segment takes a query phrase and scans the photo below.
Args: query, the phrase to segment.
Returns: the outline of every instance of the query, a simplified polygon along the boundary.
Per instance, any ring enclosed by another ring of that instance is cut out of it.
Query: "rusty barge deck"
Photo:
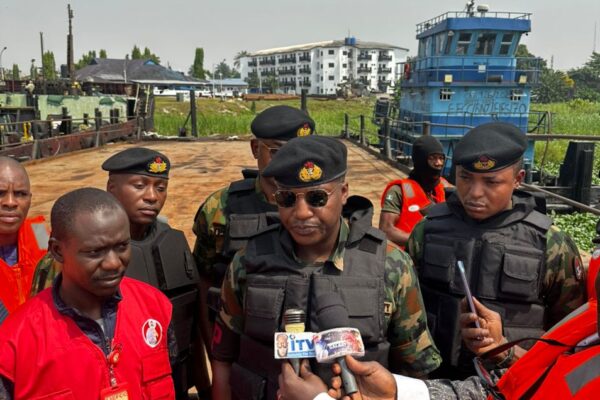
[[[249,141],[202,140],[191,142],[169,141],[146,141],[133,144],[110,144],[102,147],[65,154],[57,157],[24,163],[31,179],[33,198],[29,215],[44,215],[49,219],[49,214],[54,201],[61,195],[78,187],[90,186],[105,189],[107,173],[101,169],[102,162],[115,153],[131,146],[145,146],[162,152],[170,158],[172,165],[167,202],[162,212],[172,226],[185,232],[188,241],[192,247],[195,239],[192,230],[193,219],[199,205],[208,195],[231,182],[241,178],[241,169],[256,167],[250,149]],[[405,176],[400,171],[349,141],[345,141],[348,151],[350,193],[364,196],[370,199],[375,205],[374,225],[378,223],[380,209],[379,204],[381,193],[388,181]]]

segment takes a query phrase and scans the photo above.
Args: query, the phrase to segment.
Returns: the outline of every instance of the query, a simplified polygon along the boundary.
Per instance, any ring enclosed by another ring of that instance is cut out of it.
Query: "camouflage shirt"
[[[546,307],[545,330],[547,330],[571,312],[578,308],[587,301],[586,278],[586,269],[583,264],[577,247],[573,240],[556,226],[552,225],[546,234],[546,258],[545,262],[546,272],[542,285],[541,293]],[[415,226],[408,241],[407,250],[418,269],[422,256],[425,219]]]
[[[38,263],[33,276],[30,297],[33,297],[46,288],[51,287],[55,278],[62,271],[62,264],[57,261],[52,257],[51,253],[47,253]]]
[[[419,285],[410,259],[407,254],[399,250],[395,245],[388,243],[385,264],[385,302],[390,305],[389,312],[385,312],[385,321],[387,328],[387,338],[391,345],[389,359],[394,371],[413,377],[421,377],[437,368],[441,362],[441,358],[428,329]],[[223,307],[218,319],[221,325],[237,334],[242,334],[244,325],[243,310],[247,285],[243,259],[245,254],[242,248],[235,256],[229,267],[221,290]],[[346,222],[342,222],[336,249],[326,262],[331,262],[339,271],[343,270],[344,246],[349,233],[349,228]],[[237,348],[237,343],[227,343],[223,340],[218,344],[213,343],[213,352],[217,358],[219,353],[218,347],[225,345],[228,349],[222,353],[229,354],[229,348]],[[228,337],[239,341],[237,335],[223,335],[223,338]],[[289,234],[285,234],[282,238],[291,241]],[[320,267],[323,263],[318,263],[314,267]],[[293,255],[296,261],[303,263]]]
[[[223,249],[225,235],[227,224],[227,219],[225,214],[225,210],[227,205],[229,190],[229,185],[215,192],[209,196],[200,207],[195,217],[193,231],[197,237],[193,251],[194,258],[200,274],[206,277],[213,277],[213,267]],[[267,200],[261,189],[259,179],[255,179],[255,191],[266,204]]]

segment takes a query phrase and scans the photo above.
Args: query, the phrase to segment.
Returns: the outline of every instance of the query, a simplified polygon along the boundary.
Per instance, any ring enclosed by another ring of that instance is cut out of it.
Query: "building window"
[[[332,81],[335,79],[333,75],[329,75],[328,78],[331,82]]]
[[[455,93],[448,89],[440,89],[439,99],[442,101],[450,101],[453,93]]]
[[[499,52],[499,55],[508,55],[512,44],[513,37],[513,33],[507,33],[503,34]]]
[[[334,63],[329,63],[328,66],[330,68],[334,68]]]
[[[510,100],[513,101],[520,101],[525,95],[524,91],[520,89],[513,89],[512,91],[511,89]]]
[[[347,68],[347,64],[345,62],[343,65],[342,63],[342,68]]]
[[[323,51],[320,51],[320,55],[322,56],[323,55]]]
[[[348,53],[347,51],[343,51],[342,53],[345,57]]]
[[[328,51],[329,56],[330,55],[334,55],[335,53],[335,51],[331,49]]]
[[[464,33],[460,33],[456,49],[456,55],[466,55],[471,41],[472,33],[466,33],[462,32]]]
[[[323,76],[321,76],[320,79],[320,81],[323,81]]]
[[[476,49],[475,50],[475,55],[491,55],[493,52],[495,41],[497,34],[495,33],[480,33],[478,36]]]
[[[346,76],[342,76],[342,80],[344,81],[348,79],[348,77]]]

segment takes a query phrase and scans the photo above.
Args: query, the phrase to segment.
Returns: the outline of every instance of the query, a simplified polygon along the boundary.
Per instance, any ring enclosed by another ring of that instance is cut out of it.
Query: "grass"
[[[251,102],[240,100],[197,99],[197,121],[199,136],[222,135],[237,135],[250,134],[250,125],[256,114],[269,107],[276,105],[300,106],[300,100],[270,101],[266,100]],[[347,100],[325,100],[308,98],[308,112],[315,121],[318,133],[328,135],[337,135],[341,132],[344,121],[344,113],[351,115],[350,124],[352,129],[358,131],[358,116],[361,114],[365,115],[366,132],[374,134],[377,128],[369,121],[376,99],[370,98]],[[184,123],[189,112],[189,102],[178,103],[172,98],[156,98],[155,119],[155,128],[158,133],[164,135],[177,135]],[[191,132],[191,122],[187,121],[187,131]]]

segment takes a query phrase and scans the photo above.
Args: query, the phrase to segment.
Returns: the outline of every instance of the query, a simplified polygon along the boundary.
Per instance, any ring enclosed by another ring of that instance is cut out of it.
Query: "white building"
[[[340,84],[346,82],[362,82],[370,91],[390,92],[394,86],[397,64],[406,60],[408,49],[378,42],[366,42],[350,37],[343,40],[334,40],[258,51],[240,59],[241,78],[250,82],[250,90],[275,86],[277,92],[299,94],[302,89],[308,89],[308,94],[335,95]]]

